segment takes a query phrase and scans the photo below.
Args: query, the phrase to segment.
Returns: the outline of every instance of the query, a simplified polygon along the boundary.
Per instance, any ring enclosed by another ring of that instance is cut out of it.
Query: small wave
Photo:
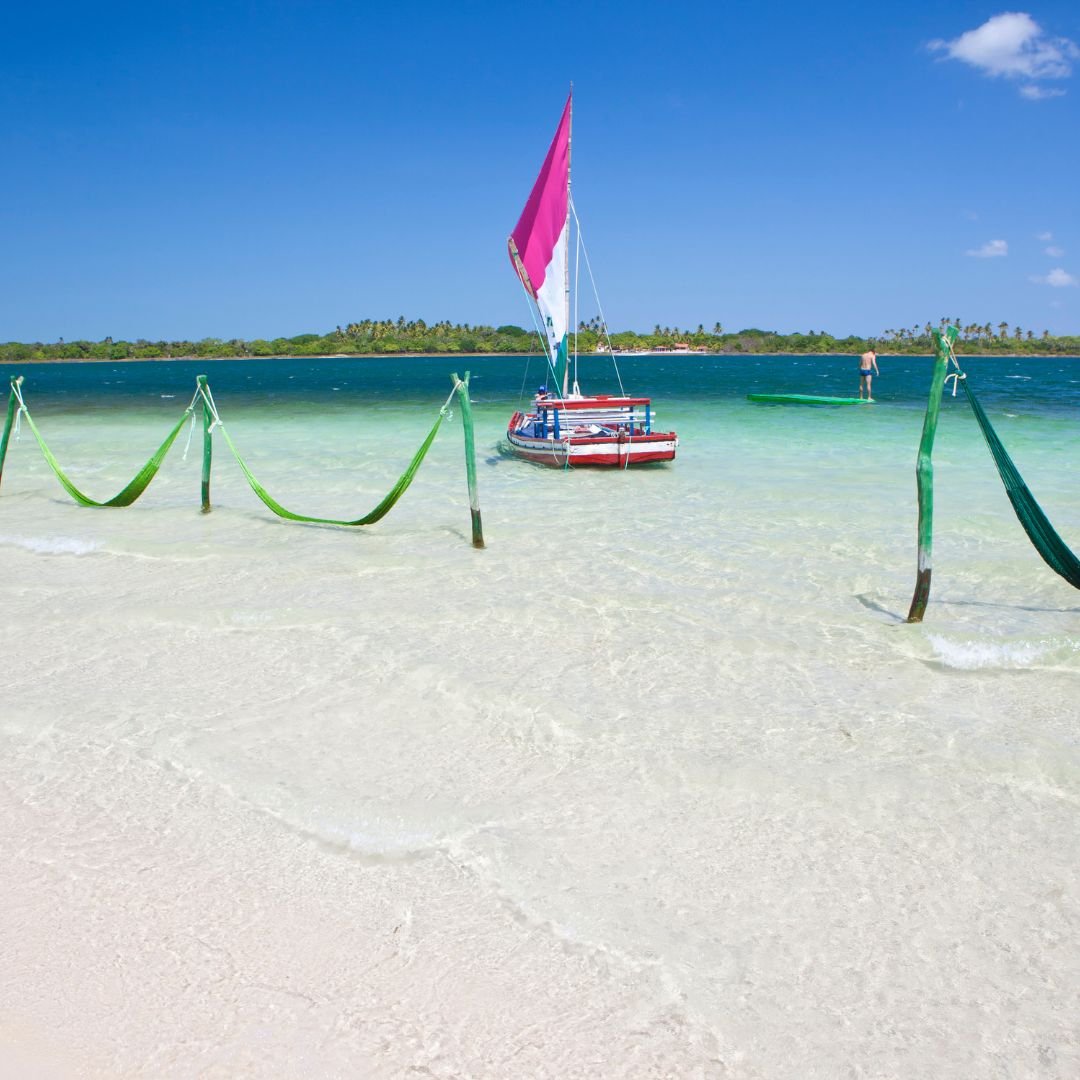
[[[173,394],[161,394],[160,397],[162,399],[173,399],[177,396]]]
[[[334,846],[340,846],[355,854],[378,860],[396,861],[421,858],[447,849],[446,839],[433,834],[403,831],[396,833],[384,833],[346,832],[331,826],[323,825],[310,830],[311,834]]]
[[[38,554],[57,555],[63,554],[80,556],[90,554],[100,549],[100,543],[69,537],[20,537],[0,536],[0,543],[10,544]]]
[[[966,641],[955,641],[929,633],[928,640],[938,660],[946,667],[962,670],[992,669],[1009,670],[1032,668],[1063,646],[1071,647],[1071,652],[1080,649],[1080,645],[1058,641],[1018,642]]]
[[[374,831],[361,831],[326,822],[305,824],[293,820],[290,815],[274,809],[262,807],[263,812],[273,817],[297,834],[333,849],[347,851],[352,855],[372,863],[403,862],[419,861],[440,853],[461,861],[467,842],[477,835],[497,826],[496,822],[478,823],[474,825],[463,825],[449,833],[415,830],[401,824],[387,825]]]
[[[1033,376],[1015,374],[1013,375],[1006,375],[1005,377],[1009,379],[1031,380]]]

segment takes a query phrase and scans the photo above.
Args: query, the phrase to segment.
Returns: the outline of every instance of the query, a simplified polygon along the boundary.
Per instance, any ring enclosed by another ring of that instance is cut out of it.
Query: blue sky
[[[574,81],[574,192],[605,311],[613,329],[696,325],[870,334],[948,317],[1080,334],[1080,4],[1060,0],[1015,8],[973,3],[673,4],[259,2],[9,3],[0,14],[5,60],[0,73],[0,340],[291,336],[369,317],[531,324],[504,249]]]

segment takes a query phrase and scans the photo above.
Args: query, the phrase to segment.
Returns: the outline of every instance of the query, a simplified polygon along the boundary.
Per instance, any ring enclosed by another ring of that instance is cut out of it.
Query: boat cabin
[[[649,398],[636,398],[599,396],[586,398],[558,398],[549,396],[537,396],[534,403],[535,412],[520,430],[521,434],[537,438],[553,438],[557,440],[571,435],[594,435],[598,437],[616,437],[622,434],[633,437],[651,434],[653,414]]]

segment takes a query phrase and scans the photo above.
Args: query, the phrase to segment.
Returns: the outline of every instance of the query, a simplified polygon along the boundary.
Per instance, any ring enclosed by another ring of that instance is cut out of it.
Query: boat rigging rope
[[[546,365],[550,378],[545,377],[545,383],[549,381],[554,385],[556,376],[546,339],[538,322],[536,308],[528,291],[522,282],[522,288],[538,339],[541,345],[541,351],[545,359]],[[526,366],[519,398],[519,405],[524,399],[524,388],[528,373],[529,361],[527,356]]]
[[[575,394],[579,394],[578,372],[579,350],[579,309],[580,255],[582,247],[582,239],[579,227],[576,232],[574,280],[574,360],[573,389]]]
[[[580,222],[572,196],[569,199],[569,205],[576,225],[578,240],[581,250],[585,257],[586,265],[594,293],[604,335],[615,370],[620,389],[620,395],[625,396],[625,392],[608,327],[603,311],[587,250]]]
[[[1060,537],[1033,496],[991,424],[983,408],[972,392],[966,376],[957,366],[954,385],[954,396],[956,383],[961,384],[995,463],[1009,499],[1020,523],[1038,553],[1051,568],[1074,587],[1080,589],[1080,561]]]

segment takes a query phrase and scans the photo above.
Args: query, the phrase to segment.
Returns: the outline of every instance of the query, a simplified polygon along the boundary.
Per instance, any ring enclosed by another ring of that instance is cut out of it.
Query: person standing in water
[[[871,391],[872,375],[879,373],[876,361],[876,352],[872,348],[860,356],[859,381],[859,398],[863,400],[865,388],[865,396],[867,400],[873,400]]]

